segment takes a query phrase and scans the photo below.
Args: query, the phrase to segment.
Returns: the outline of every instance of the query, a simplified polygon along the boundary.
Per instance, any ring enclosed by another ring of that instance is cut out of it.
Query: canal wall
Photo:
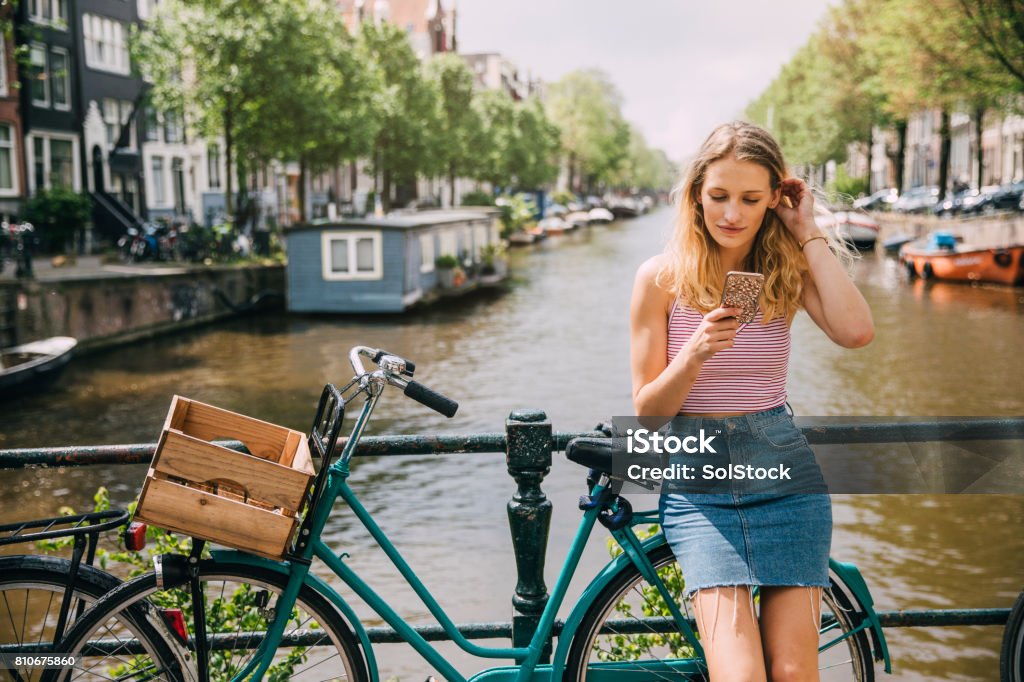
[[[236,314],[249,308],[255,299],[279,304],[283,303],[285,282],[284,265],[263,265],[165,268],[128,273],[0,283],[0,300],[13,323],[6,343],[24,343],[53,336],[71,336],[79,340],[79,350],[95,350],[206,323]]]
[[[917,237],[922,237],[936,230],[946,231],[962,237],[965,243],[982,247],[1003,247],[1013,245],[1024,244],[1024,214],[1003,214],[999,215],[949,219],[926,215],[887,213],[872,213],[880,225],[880,239],[884,240],[901,234]]]

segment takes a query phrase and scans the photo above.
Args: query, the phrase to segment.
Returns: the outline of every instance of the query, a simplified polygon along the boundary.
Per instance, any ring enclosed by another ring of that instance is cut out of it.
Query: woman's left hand
[[[814,198],[809,188],[805,182],[797,178],[787,178],[780,183],[782,198],[773,210],[799,242],[819,232],[814,217]],[[790,206],[785,203],[788,198]]]

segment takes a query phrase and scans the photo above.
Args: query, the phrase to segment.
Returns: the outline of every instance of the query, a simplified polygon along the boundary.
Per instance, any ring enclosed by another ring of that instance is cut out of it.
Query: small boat
[[[547,235],[557,235],[562,234],[576,228],[574,224],[568,222],[557,216],[552,216],[541,220],[538,224],[538,228],[543,230]]]
[[[1010,285],[1024,284],[1024,245],[1001,247],[979,247],[960,243],[954,235],[942,232],[931,233],[928,238],[907,243],[900,250],[900,259],[911,276],[919,276],[924,279],[937,279],[972,282],[991,282]]]
[[[607,209],[599,207],[590,210],[588,214],[589,220],[592,223],[609,223],[613,221],[615,217],[613,213]]]
[[[588,225],[590,221],[589,212],[585,211],[573,211],[564,216],[565,221],[578,227],[580,227]]]
[[[900,233],[883,241],[883,247],[886,253],[897,254],[902,246],[914,240],[915,236]]]
[[[539,240],[536,235],[526,231],[517,231],[517,232],[510,234],[507,239],[510,247],[526,246],[534,243]]]
[[[816,217],[816,222],[821,229],[828,230],[839,240],[853,245],[858,249],[868,250],[873,249],[878,238],[880,227],[878,222],[866,214],[857,212],[839,211],[829,215],[825,215]]]
[[[642,205],[631,198],[623,198],[614,201],[609,204],[609,209],[616,218],[631,218],[636,217],[643,212]]]
[[[72,351],[78,343],[74,338],[59,336],[4,349],[0,353],[0,399],[7,399],[16,397],[45,388],[55,381],[71,359]]]

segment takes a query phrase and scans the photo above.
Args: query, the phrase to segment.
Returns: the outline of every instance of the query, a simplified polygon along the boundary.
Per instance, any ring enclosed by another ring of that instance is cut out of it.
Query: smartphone
[[[741,308],[743,312],[737,318],[741,324],[746,324],[754,320],[759,304],[759,299],[764,283],[764,276],[759,273],[754,273],[734,271],[729,271],[726,276],[721,303],[721,307]]]

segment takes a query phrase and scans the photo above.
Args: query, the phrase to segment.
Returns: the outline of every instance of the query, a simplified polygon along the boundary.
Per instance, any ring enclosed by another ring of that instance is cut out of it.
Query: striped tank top
[[[705,362],[680,411],[690,413],[756,412],[776,407],[787,402],[786,381],[791,342],[789,325],[785,317],[776,317],[766,325],[762,324],[762,313],[759,309],[754,320],[738,330],[733,347],[719,351]],[[668,338],[667,359],[670,363],[696,330],[704,318],[699,312],[677,301],[673,306],[668,323]]]

